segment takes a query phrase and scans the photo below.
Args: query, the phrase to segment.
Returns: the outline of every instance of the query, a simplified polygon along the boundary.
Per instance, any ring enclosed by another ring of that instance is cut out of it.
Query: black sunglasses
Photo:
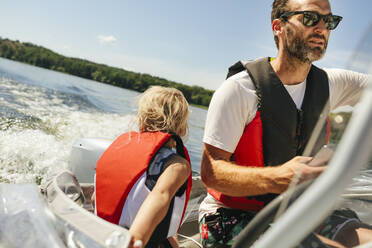
[[[294,11],[292,12],[286,12],[282,14],[279,18],[284,19],[282,20],[287,21],[289,17],[294,15],[303,14],[303,19],[302,21],[304,25],[309,27],[317,25],[321,19],[323,19],[325,23],[326,28],[329,30],[334,30],[338,25],[342,19],[342,17],[340,16],[335,15],[331,14],[323,15],[313,11]]]

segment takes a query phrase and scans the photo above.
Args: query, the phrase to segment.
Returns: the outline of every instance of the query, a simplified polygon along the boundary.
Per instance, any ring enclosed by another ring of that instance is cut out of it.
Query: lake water
[[[124,132],[137,129],[133,119],[136,109],[135,100],[140,93],[85,79],[0,58],[0,182],[15,183],[43,182],[51,176],[67,168],[72,145],[77,138],[88,137],[100,137],[114,139]],[[207,110],[190,106],[191,112],[189,119],[189,136],[186,145],[190,154],[193,170],[199,173],[202,148],[202,138]],[[371,162],[368,169],[372,169]]]
[[[67,167],[72,145],[76,139],[84,137],[101,137],[114,139],[125,131],[137,129],[133,120],[136,110],[135,100],[139,93],[105,84],[4,59],[0,58],[0,182],[20,183],[37,182],[42,182],[54,174],[59,172]],[[202,148],[203,129],[207,110],[190,106],[191,112],[189,119],[189,136],[186,145],[189,151],[193,170],[199,173]]]

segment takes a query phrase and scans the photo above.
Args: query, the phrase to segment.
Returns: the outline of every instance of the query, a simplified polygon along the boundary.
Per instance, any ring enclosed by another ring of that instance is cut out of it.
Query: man
[[[335,29],[343,17],[332,15],[329,0],[274,0],[272,11],[272,28],[278,51],[276,59],[263,58],[244,64],[244,71],[238,63],[230,68],[228,78],[214,94],[208,112],[204,137],[204,148],[201,165],[202,180],[208,189],[208,194],[200,206],[200,227],[202,242],[205,247],[230,247],[234,238],[254,216],[277,195],[285,191],[295,174],[300,174],[300,181],[317,177],[326,167],[313,167],[306,165],[312,158],[301,156],[318,118],[329,99],[330,103],[329,111],[343,105],[355,105],[360,97],[362,90],[367,85],[367,75],[344,70],[332,69],[321,70],[311,63],[322,58],[326,50],[331,30]],[[317,231],[317,235],[311,235],[301,245],[307,246],[306,242],[318,242],[321,247],[326,247],[320,240],[334,247],[352,246],[372,240],[372,233],[367,226],[363,226],[352,211],[335,211]],[[316,145],[316,149],[326,142],[326,133],[322,131],[321,140]]]

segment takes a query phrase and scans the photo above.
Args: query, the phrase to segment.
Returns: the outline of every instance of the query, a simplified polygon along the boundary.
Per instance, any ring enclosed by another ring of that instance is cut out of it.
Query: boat
[[[111,144],[112,140],[101,138],[83,138],[77,140],[73,145],[68,169],[56,175],[39,187],[31,184],[0,184],[0,245],[4,247],[127,247],[130,240],[130,235],[127,229],[110,223],[96,216],[91,201],[91,196],[94,191],[94,178],[96,162],[107,147]],[[253,247],[257,248],[272,247],[293,247],[319,224],[334,207],[340,205],[350,207],[356,210],[364,222],[372,224],[372,214],[370,210],[372,201],[372,170],[364,171],[358,181],[354,179],[372,156],[372,82],[370,82],[359,105],[355,108],[350,122],[336,150],[329,163],[327,170],[313,182],[293,187],[278,197],[260,212],[243,231],[233,247]],[[181,247],[201,247],[198,224],[198,205],[205,196],[206,192],[199,175],[193,175],[193,186],[185,217],[178,235]],[[277,210],[282,208],[285,202],[293,202],[290,206],[278,217]],[[267,229],[268,224],[273,221],[274,225]],[[372,247],[372,243],[360,247]],[[320,125],[325,122],[325,118],[319,121]],[[296,200],[287,198],[295,196]]]
[[[130,235],[127,229],[110,223],[96,216],[91,200],[91,196],[94,191],[94,184],[95,164],[105,149],[111,144],[112,140],[101,138],[83,138],[77,140],[73,145],[68,170],[62,172],[52,178],[46,184],[39,186],[28,184],[1,184],[0,189],[0,238],[0,244],[6,247],[127,247],[130,240]],[[341,204],[355,208],[363,221],[372,224],[372,215],[368,204],[372,202],[372,188],[371,183],[372,171],[363,171],[362,180],[356,181],[349,187],[356,175],[372,156],[372,82],[366,91],[360,104],[354,111],[351,121],[325,172],[313,182],[291,188],[276,199],[257,215],[241,234],[233,247],[293,247],[314,228],[336,205],[340,205],[340,195],[344,196]],[[198,224],[198,205],[207,193],[199,176],[193,175],[193,187],[183,223],[179,232],[180,247],[201,247]],[[286,201],[288,194],[297,198],[283,214],[275,220],[275,215],[282,203]],[[275,224],[262,234],[268,224],[274,220]],[[372,247],[372,244],[360,247]]]
[[[52,212],[64,223],[68,223],[74,231],[79,230],[83,236],[91,237],[97,243],[104,247],[127,247],[130,237],[127,229],[110,223],[98,217],[94,213],[94,208],[91,201],[91,197],[94,191],[94,184],[95,166],[100,156],[112,142],[112,140],[101,138],[83,138],[77,140],[73,145],[68,170],[64,171],[56,176],[50,181],[42,187],[42,191]],[[198,228],[198,206],[201,201],[206,195],[206,191],[201,181],[200,176],[193,176],[193,185],[188,206],[185,213],[185,218],[179,233],[180,247],[200,247],[199,233]],[[74,209],[75,215],[65,209]]]
[[[104,220],[95,215],[91,197],[94,191],[94,178],[96,161],[113,141],[105,138],[83,138],[77,140],[73,145],[69,164],[69,168],[52,177],[47,183],[39,187],[31,184],[0,184],[0,222],[0,247],[119,247],[127,247],[130,240],[130,235],[127,229]],[[180,247],[201,247],[198,228],[198,205],[207,194],[199,176],[195,175],[192,179],[193,185],[188,206],[185,213],[185,217],[179,232]]]

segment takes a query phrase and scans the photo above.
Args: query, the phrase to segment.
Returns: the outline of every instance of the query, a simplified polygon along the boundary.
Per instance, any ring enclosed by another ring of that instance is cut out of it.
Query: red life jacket
[[[233,155],[233,160],[237,165],[258,167],[279,165],[288,161],[294,157],[302,154],[323,109],[329,97],[329,87],[327,74],[322,70],[314,66],[312,66],[307,79],[306,89],[301,112],[296,106],[269,63],[270,58],[263,58],[250,62],[244,66],[240,61],[229,68],[229,77],[241,71],[246,69],[252,81],[255,86],[258,98],[258,109],[255,118],[246,126]],[[277,196],[276,194],[269,194],[246,197],[235,197],[226,195],[212,189],[208,189],[208,193],[212,195],[215,199],[223,203],[228,207],[254,211],[258,211],[261,209]],[[319,150],[322,146],[328,142],[329,132],[329,122],[324,126],[316,144],[312,150],[312,154]]]
[[[134,185],[145,172],[148,166],[160,148],[171,138],[175,139],[177,144],[177,153],[182,156],[190,162],[188,153],[181,140],[177,135],[161,132],[129,132],[123,134],[116,139],[103,154],[97,162],[96,173],[96,201],[97,215],[102,218],[114,224],[118,224],[123,210],[124,205],[129,193]],[[187,183],[185,204],[183,210],[181,221],[185,212],[191,189],[192,183],[192,177],[190,173]]]

